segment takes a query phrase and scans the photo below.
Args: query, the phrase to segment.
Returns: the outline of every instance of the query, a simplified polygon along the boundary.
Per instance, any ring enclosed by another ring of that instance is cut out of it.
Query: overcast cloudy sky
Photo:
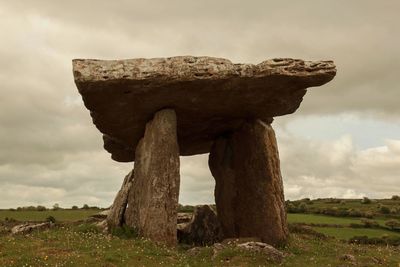
[[[186,55],[225,57],[235,62],[256,63],[275,57],[292,57],[310,60],[331,59],[335,61],[338,71],[336,78],[327,85],[309,90],[298,112],[288,116],[276,118],[274,124],[279,144],[286,199],[308,197],[389,197],[400,192],[400,88],[398,79],[400,68],[400,1],[335,0],[269,1],[199,0],[165,1],[101,1],[72,0],[64,1],[42,0],[16,1],[0,0],[0,208],[30,205],[50,205],[57,203],[65,207],[85,204],[103,206],[110,205],[125,176],[134,164],[113,162],[103,149],[101,135],[93,125],[73,82],[71,59],[78,58],[121,59],[126,58]],[[186,204],[213,203],[213,180],[207,166],[207,155],[182,158],[180,202]]]

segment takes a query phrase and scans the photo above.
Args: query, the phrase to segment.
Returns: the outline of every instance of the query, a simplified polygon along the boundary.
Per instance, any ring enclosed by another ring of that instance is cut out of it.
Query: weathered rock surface
[[[283,260],[284,256],[283,252],[282,252],[271,246],[265,243],[259,242],[248,242],[240,244],[236,246],[240,249],[256,252],[265,254],[268,258],[276,262],[280,262]]]
[[[259,237],[263,242],[273,245],[285,242],[288,232],[284,202],[283,188],[278,150],[274,132],[271,126],[260,120],[250,120],[244,124],[242,128],[231,134],[217,140],[214,144],[209,157],[209,163],[210,169],[216,181],[215,195],[218,217],[220,221],[224,238],[247,237]]]
[[[132,187],[129,193],[128,200],[128,205],[125,212],[125,222],[128,226],[136,228],[140,236],[145,237],[157,242],[164,243],[168,245],[175,245],[177,241],[177,214],[180,176],[179,173],[179,149],[177,141],[176,126],[176,115],[174,111],[169,109],[165,109],[156,113],[153,119],[147,124],[144,136],[140,141],[136,150],[136,160],[134,166],[134,177]]]
[[[120,227],[124,222],[124,216],[125,212],[128,202],[128,196],[132,186],[134,174],[134,173],[133,169],[124,179],[123,183],[121,187],[114,200],[113,204],[108,213],[107,219],[107,223],[109,227],[109,228]]]
[[[103,60],[77,59],[73,60],[73,70],[75,82],[92,117],[94,123],[103,134],[105,149],[111,153],[114,160],[121,161],[133,161],[137,144],[143,136],[146,124],[159,109],[172,108],[176,111],[178,120],[177,132],[181,155],[191,155],[209,152],[213,141],[222,134],[240,128],[247,119],[256,118],[269,122],[272,117],[293,113],[299,106],[308,87],[320,86],[330,81],[336,74],[335,66],[332,61],[317,61],[313,62],[294,59],[275,59],[267,60],[257,65],[249,64],[234,64],[228,60],[219,58],[183,56],[184,57],[120,60]]]
[[[185,243],[193,245],[198,245],[202,246],[206,245],[210,245],[216,242],[220,241],[221,237],[220,227],[216,212],[208,205],[196,206],[191,222],[184,224],[178,224],[178,239],[180,243]]]
[[[233,239],[227,242],[225,239],[223,243],[216,243],[212,245],[213,254],[212,258],[214,259],[226,248],[243,250],[248,251],[255,253],[261,253],[265,255],[271,261],[278,263],[282,262],[283,258],[286,257],[284,253],[269,245],[268,244],[256,241],[241,242],[245,239],[239,239],[233,240]],[[195,249],[197,247],[193,248],[193,252],[199,254]]]
[[[177,223],[180,224],[184,223],[188,223],[192,220],[193,216],[193,214],[191,213],[178,213],[177,218]]]
[[[46,229],[51,227],[51,223],[49,222],[45,222],[43,223],[26,223],[21,225],[17,225],[12,228],[11,231],[12,234],[26,234],[31,232],[34,230],[41,230]]]
[[[101,212],[91,215],[90,217],[98,219],[106,219],[108,217],[110,210],[108,209],[106,210],[102,210]]]

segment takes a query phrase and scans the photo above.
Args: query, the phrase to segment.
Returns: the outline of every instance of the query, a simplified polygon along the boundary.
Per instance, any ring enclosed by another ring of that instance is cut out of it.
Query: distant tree
[[[53,206],[53,210],[59,210],[60,208],[59,204],[57,203],[56,202]]]
[[[89,205],[85,204],[84,204],[82,208],[83,209],[89,209],[90,208]]]
[[[400,200],[400,196],[398,195],[394,195],[390,198],[393,200]]]
[[[350,209],[349,212],[349,216],[354,217],[360,217],[364,215],[360,210],[354,209]]]
[[[362,213],[362,216],[366,218],[373,218],[375,214],[371,211],[366,211]]]
[[[46,209],[46,207],[44,206],[38,205],[36,208],[37,211],[45,211]]]
[[[73,207],[72,205],[72,210],[76,210],[79,209],[78,206],[74,205]]]
[[[47,222],[54,223],[56,222],[56,219],[52,216],[48,216],[46,219]]]
[[[298,212],[303,213],[307,211],[307,205],[305,203],[301,203],[298,207]]]
[[[364,226],[364,227],[369,228],[378,227],[379,225],[376,221],[368,219],[363,218],[362,220],[361,218],[361,221]]]
[[[370,204],[372,201],[367,197],[363,197],[363,199],[361,201],[362,204]]]
[[[385,222],[385,225],[389,227],[389,228],[393,230],[397,228],[400,228],[400,221],[393,219],[391,220],[389,220]]]
[[[290,213],[294,213],[298,212],[297,207],[292,203],[287,203],[286,208],[287,212]]]
[[[381,213],[385,214],[389,214],[391,211],[389,207],[385,206],[381,206],[380,211]]]

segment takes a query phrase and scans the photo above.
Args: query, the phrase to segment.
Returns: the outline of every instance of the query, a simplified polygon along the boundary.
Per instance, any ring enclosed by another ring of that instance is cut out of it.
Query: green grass
[[[85,219],[94,214],[99,213],[99,210],[68,210],[65,209],[61,210],[31,211],[16,211],[0,210],[0,221],[6,218],[12,218],[18,221],[44,221],[47,217],[52,216],[58,221],[63,221],[67,222],[81,220]]]
[[[352,223],[360,223],[360,218],[340,217],[328,216],[324,215],[310,214],[295,213],[293,214],[287,214],[289,223],[312,223],[329,224],[348,225]]]
[[[379,216],[398,217],[400,216],[400,211],[396,214],[382,214],[379,207],[384,206],[388,207],[391,209],[395,209],[400,210],[400,200],[382,199],[371,199],[371,203],[367,204],[363,204],[360,199],[336,199],[336,202],[329,199],[318,199],[310,201],[303,203],[307,203],[307,210],[312,213],[319,210],[323,210],[329,208],[333,208],[351,210],[349,209],[357,210],[361,212],[368,212]],[[300,203],[304,201],[299,200],[298,201],[294,201],[291,203]]]
[[[340,217],[314,214],[292,213],[288,214],[287,213],[289,223],[303,223],[312,224],[310,223],[319,224],[326,224],[349,225],[352,223],[361,223],[361,218],[353,217]],[[381,218],[373,218],[375,219],[370,219],[376,221],[381,225],[383,226],[385,222],[385,219]]]
[[[323,227],[313,227],[313,229],[328,236],[331,236],[340,239],[347,240],[355,236],[368,236],[369,238],[376,237],[381,237],[385,235],[389,236],[393,236],[400,237],[400,233],[399,232],[395,232],[383,229],[363,228],[351,228],[345,227],[345,228]]]
[[[282,264],[271,263],[265,255],[258,253],[243,252],[231,247],[226,248],[214,256],[212,247],[201,247],[198,254],[190,254],[187,247],[169,248],[157,246],[150,242],[142,239],[124,239],[90,231],[84,232],[80,231],[78,226],[63,226],[40,232],[35,232],[26,236],[0,235],[0,266],[146,266],[258,266],[284,266],[289,267],[312,266],[348,266],[339,258],[344,254],[351,254],[355,256],[359,266],[377,266],[376,262],[380,262],[382,266],[397,266],[400,262],[400,254],[394,247],[348,244],[334,239],[320,240],[307,236],[293,234],[286,247],[281,248],[287,255]]]

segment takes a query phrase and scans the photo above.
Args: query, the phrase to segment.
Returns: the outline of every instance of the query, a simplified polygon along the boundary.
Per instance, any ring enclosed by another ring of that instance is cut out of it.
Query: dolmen
[[[336,67],[332,61],[307,61],[285,58],[270,59],[257,64],[236,64],[226,59],[209,57],[179,56],[166,58],[115,60],[73,59],[73,72],[76,85],[91,116],[94,124],[103,135],[104,147],[111,155],[112,159],[119,162],[134,162],[134,168],[125,178],[107,218],[109,228],[125,225],[136,229],[140,236],[171,246],[177,244],[177,214],[180,180],[180,156],[209,153],[209,167],[215,180],[215,200],[218,220],[224,238],[255,237],[266,243],[273,245],[284,243],[288,236],[282,179],[278,149],[274,131],[271,125],[274,117],[294,113],[299,107],[308,88],[324,85],[336,76]]]

